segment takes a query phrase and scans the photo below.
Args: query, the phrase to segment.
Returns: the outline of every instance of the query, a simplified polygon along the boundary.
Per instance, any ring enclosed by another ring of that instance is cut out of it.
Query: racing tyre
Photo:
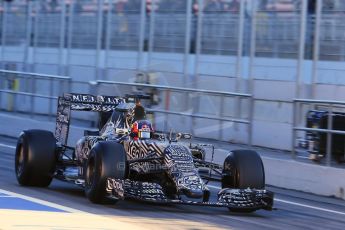
[[[224,161],[222,177],[221,184],[222,182],[222,188],[247,189],[247,188],[256,189],[265,189],[265,176],[264,167],[261,158],[257,152],[249,150],[235,150],[230,152],[230,153]],[[252,212],[256,210],[252,209],[241,209],[229,208],[230,211],[239,212]]]
[[[86,166],[85,175],[85,193],[87,197],[91,202],[99,204],[109,201],[109,199],[106,199],[106,188],[107,178],[125,179],[127,170],[126,161],[126,154],[122,145],[116,142],[109,142],[103,141],[98,143],[91,149]]]
[[[32,186],[45,187],[49,186],[52,180],[54,171],[56,166],[56,141],[54,136],[51,132],[43,130],[28,130],[22,132],[18,140],[15,153],[15,171],[17,179],[20,185],[27,186]]]

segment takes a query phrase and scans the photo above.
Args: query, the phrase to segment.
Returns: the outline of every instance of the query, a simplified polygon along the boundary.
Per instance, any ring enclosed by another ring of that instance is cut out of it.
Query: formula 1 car
[[[65,94],[58,98],[57,114],[55,135],[49,131],[41,130],[27,130],[22,132],[17,143],[15,159],[15,170],[17,179],[20,185],[27,186],[49,186],[53,178],[73,183],[83,187],[89,200],[94,203],[101,203],[111,200],[115,202],[127,198],[158,203],[181,204],[226,207],[231,211],[252,212],[261,209],[272,210],[273,202],[273,193],[265,189],[265,175],[262,160],[256,152],[248,150],[242,150],[230,151],[223,165],[214,164],[213,160],[209,162],[205,160],[206,150],[210,147],[213,159],[214,146],[205,144],[193,144],[181,139],[190,140],[192,135],[184,133],[159,133],[154,131],[150,122],[145,119],[145,110],[139,101],[148,97],[144,95],[129,95],[125,97],[97,96],[82,94]],[[85,131],[85,135],[78,141],[75,148],[67,145],[70,122],[70,115],[72,110],[99,112],[104,122],[104,117],[108,117],[99,131]],[[212,180],[221,181],[222,189],[218,192],[217,201],[210,201],[210,191],[206,183]]]

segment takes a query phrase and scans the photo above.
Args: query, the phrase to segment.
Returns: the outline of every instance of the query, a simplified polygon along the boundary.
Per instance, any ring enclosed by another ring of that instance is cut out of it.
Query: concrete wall
[[[263,161],[266,169],[266,183],[279,187],[287,188],[305,192],[328,196],[334,196],[345,200],[345,170],[343,169],[328,167],[317,165],[303,163],[292,160],[285,160],[263,157]]]
[[[161,72],[168,77],[170,73],[178,73],[182,76],[185,60],[187,64],[187,73],[193,76],[195,73],[195,68],[197,65],[198,73],[206,79],[212,80],[224,77],[236,77],[237,60],[236,56],[215,55],[201,54],[196,63],[196,56],[190,53],[186,59],[184,54],[174,53],[165,53],[155,52],[149,57],[149,53],[143,52],[142,61],[138,64],[138,59],[139,53],[134,51],[118,51],[110,50],[107,54],[103,49],[99,53],[99,58],[96,62],[96,51],[92,49],[72,49],[68,52],[66,49],[48,48],[29,48],[28,55],[24,61],[23,54],[23,47],[7,46],[4,48],[0,46],[0,51],[4,56],[3,62],[10,62],[17,63],[19,70],[30,68],[40,73],[61,74],[68,71],[75,80],[87,81],[95,79],[95,75],[96,71],[90,71],[96,68],[113,70],[117,73],[103,74],[97,76],[101,79],[118,80],[123,77],[127,79],[132,76],[125,76],[120,73],[127,74],[138,68],[145,70]],[[249,57],[241,57],[241,75],[244,79],[249,78],[250,72],[250,68],[252,68],[252,77],[256,79],[261,79],[283,81],[295,81],[297,73],[297,60],[292,59],[255,57],[251,64]],[[344,67],[344,62],[338,61],[319,61],[317,67],[317,82],[324,84],[345,84],[345,78],[343,77]],[[312,68],[313,62],[309,60],[304,60],[302,67],[302,82],[306,83],[310,83],[312,78]],[[63,71],[59,73],[58,65],[61,65]],[[215,84],[218,86],[225,84]],[[180,83],[184,82],[182,78]],[[26,62],[26,66],[22,64]]]

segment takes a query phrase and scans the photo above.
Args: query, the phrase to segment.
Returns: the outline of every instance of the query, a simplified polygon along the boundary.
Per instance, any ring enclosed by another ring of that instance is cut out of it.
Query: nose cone
[[[190,198],[203,198],[203,190],[199,189],[181,189],[182,194],[183,194]]]
[[[164,150],[165,156],[165,164],[169,167],[168,171],[172,180],[174,181],[177,188],[178,194],[186,196],[190,198],[202,198],[204,194],[205,185],[200,177],[196,168],[193,161],[192,155],[189,149],[182,145],[170,145]]]
[[[203,198],[205,186],[201,178],[196,174],[193,175],[191,175],[185,176],[187,175],[182,175],[183,180],[180,180],[179,187],[180,194],[183,194],[190,198]]]

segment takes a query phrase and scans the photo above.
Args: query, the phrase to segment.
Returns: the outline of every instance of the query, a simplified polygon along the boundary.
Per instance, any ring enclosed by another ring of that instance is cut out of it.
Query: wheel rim
[[[95,172],[95,168],[94,159],[92,159],[94,158],[90,159],[87,166],[86,177],[86,184],[88,187],[92,186],[92,185],[94,182]]]
[[[18,148],[20,148],[16,157],[16,173],[19,177],[22,173],[24,168],[25,161],[24,163],[24,149],[22,145]]]

